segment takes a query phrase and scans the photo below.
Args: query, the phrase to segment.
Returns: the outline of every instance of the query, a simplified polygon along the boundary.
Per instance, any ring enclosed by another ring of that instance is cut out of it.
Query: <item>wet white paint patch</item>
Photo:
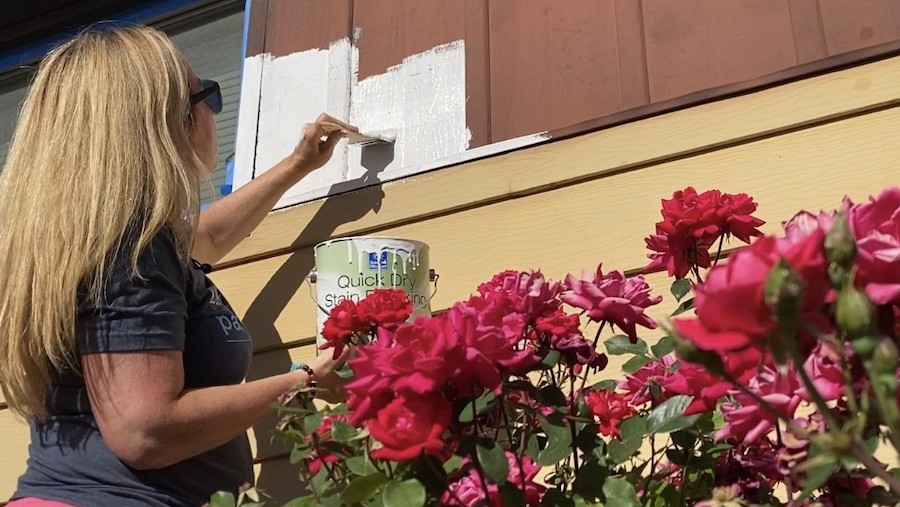
[[[322,111],[341,119],[347,119],[367,132],[387,132],[397,137],[391,146],[348,147],[346,141],[339,144],[331,161],[294,186],[277,204],[279,208],[495,154],[542,142],[550,138],[545,134],[536,134],[468,150],[471,135],[466,123],[465,70],[464,41],[456,41],[407,58],[384,73],[357,81],[358,51],[345,39],[331,43],[328,49],[313,49],[276,58],[264,54],[245,59],[234,186],[238,188],[274,165],[291,151],[298,140],[304,124],[313,120]]]
[[[442,159],[465,152],[468,147],[471,136],[466,124],[465,67],[465,48],[463,40],[459,40],[404,59],[399,65],[389,68],[385,73],[369,77],[355,83],[351,93],[350,121],[366,132],[389,132],[397,135],[393,150],[378,148],[351,149],[347,177],[352,180],[363,176],[366,171],[380,170],[383,179],[408,175],[414,166]],[[377,151],[377,156],[366,156]]]

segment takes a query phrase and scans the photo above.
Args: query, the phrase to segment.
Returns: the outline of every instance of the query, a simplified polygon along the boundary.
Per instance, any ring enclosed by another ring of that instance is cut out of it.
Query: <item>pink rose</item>
[[[644,313],[647,308],[661,302],[662,296],[650,296],[650,288],[642,276],[626,277],[617,270],[604,275],[599,265],[594,275],[584,274],[580,280],[569,273],[565,281],[572,292],[561,297],[564,303],[587,311],[588,317],[596,322],[605,321],[627,333],[632,343],[637,340],[636,326],[639,325],[648,329],[654,329],[658,326],[655,321]]]
[[[670,370],[675,360],[674,356],[668,355],[660,359],[647,364],[633,373],[625,375],[624,379],[619,381],[617,388],[626,392],[626,397],[632,405],[639,406],[650,401],[661,402],[672,396],[661,389],[670,374]]]
[[[803,367],[811,379],[815,388],[825,401],[839,400],[844,394],[844,385],[843,370],[839,353],[832,344],[821,342],[804,363]],[[805,401],[812,402],[812,398],[804,386],[800,385],[796,393]],[[848,343],[846,354],[852,354],[852,348]]]
[[[792,243],[798,243],[804,240],[812,233],[820,229],[826,235],[833,225],[835,216],[835,212],[821,212],[817,215],[802,210],[783,225],[785,232],[785,238]]]
[[[419,394],[425,394],[439,389],[462,359],[462,348],[458,346],[455,333],[449,328],[446,319],[421,317],[413,323],[399,327],[394,334],[391,348],[376,358],[376,365],[383,375],[392,377],[391,385],[395,392],[409,390]]]
[[[857,281],[875,304],[900,304],[900,187],[889,187],[876,197],[870,197],[869,202],[854,205],[848,201],[848,221],[857,245]]]
[[[445,449],[441,437],[450,422],[451,414],[451,404],[437,395],[423,396],[410,394],[399,396],[378,412],[377,417],[369,421],[368,428],[372,436],[381,443],[382,447],[373,451],[372,456],[376,458],[394,461],[404,461],[413,459],[423,454],[439,455]]]
[[[561,282],[548,281],[540,271],[523,272],[508,270],[497,274],[489,281],[479,285],[478,290],[481,296],[487,296],[493,293],[503,293],[511,300],[516,311],[527,316],[531,320],[559,308],[560,304],[558,297],[563,289]]]
[[[820,230],[812,233],[800,243],[794,244],[786,240],[780,240],[770,237],[761,238],[748,247],[736,252],[727,263],[711,270],[703,284],[694,287],[696,312],[696,319],[674,319],[673,324],[679,334],[701,349],[719,351],[738,350],[765,339],[777,328],[771,311],[765,301],[765,280],[782,256],[805,283],[802,306],[805,314],[818,314],[830,287],[827,276],[823,247],[823,234]]]
[[[441,505],[457,507],[482,507],[486,506],[501,507],[506,505],[497,485],[483,478],[467,457],[462,462],[463,475],[449,484],[448,489],[441,498]],[[518,457],[514,454],[507,451],[508,471],[507,482],[515,486],[524,493],[527,507],[539,507],[546,487],[533,481],[541,469],[529,456]],[[485,492],[485,484],[488,484]]]
[[[796,373],[792,369],[783,375],[766,366],[757,376],[752,379],[747,387],[774,408],[779,414],[774,414],[762,405],[753,397],[741,391],[735,390],[731,393],[737,403],[724,403],[722,409],[726,425],[716,433],[716,439],[721,440],[735,439],[739,442],[749,445],[764,437],[774,429],[779,416],[792,418],[802,399],[796,394],[799,384]]]

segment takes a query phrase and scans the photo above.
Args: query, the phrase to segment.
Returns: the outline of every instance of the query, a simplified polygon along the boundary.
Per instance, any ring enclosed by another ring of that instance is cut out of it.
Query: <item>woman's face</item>
[[[192,113],[193,123],[190,134],[190,141],[197,155],[209,171],[213,171],[218,166],[218,141],[215,117],[213,112],[205,101],[201,100],[192,106]],[[201,91],[201,83],[199,78],[189,66],[190,94],[195,94]]]

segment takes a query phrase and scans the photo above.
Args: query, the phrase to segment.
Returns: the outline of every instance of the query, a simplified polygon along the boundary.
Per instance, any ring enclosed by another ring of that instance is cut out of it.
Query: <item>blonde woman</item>
[[[333,361],[328,352],[303,369],[242,384],[251,356],[251,342],[241,325],[219,323],[239,321],[199,266],[216,262],[250,233],[287,189],[328,160],[342,132],[326,134],[320,122],[341,123],[324,115],[308,126],[291,154],[263,175],[199,215],[199,181],[218,163],[214,114],[221,109],[221,95],[215,82],[200,80],[166,36],[145,26],[86,31],[50,53],[40,65],[23,106],[0,182],[0,377],[8,407],[32,425],[28,465],[10,505],[127,506],[200,506],[217,490],[235,490],[254,479],[246,429],[267,415],[277,396],[295,385],[329,379],[343,360]]]

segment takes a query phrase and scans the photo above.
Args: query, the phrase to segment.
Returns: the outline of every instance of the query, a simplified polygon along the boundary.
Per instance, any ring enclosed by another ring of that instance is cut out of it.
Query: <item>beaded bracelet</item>
[[[317,387],[317,382],[315,374],[312,368],[308,365],[304,363],[295,363],[290,366],[290,371],[294,371],[301,370],[308,374],[309,379],[308,384],[311,387]]]

